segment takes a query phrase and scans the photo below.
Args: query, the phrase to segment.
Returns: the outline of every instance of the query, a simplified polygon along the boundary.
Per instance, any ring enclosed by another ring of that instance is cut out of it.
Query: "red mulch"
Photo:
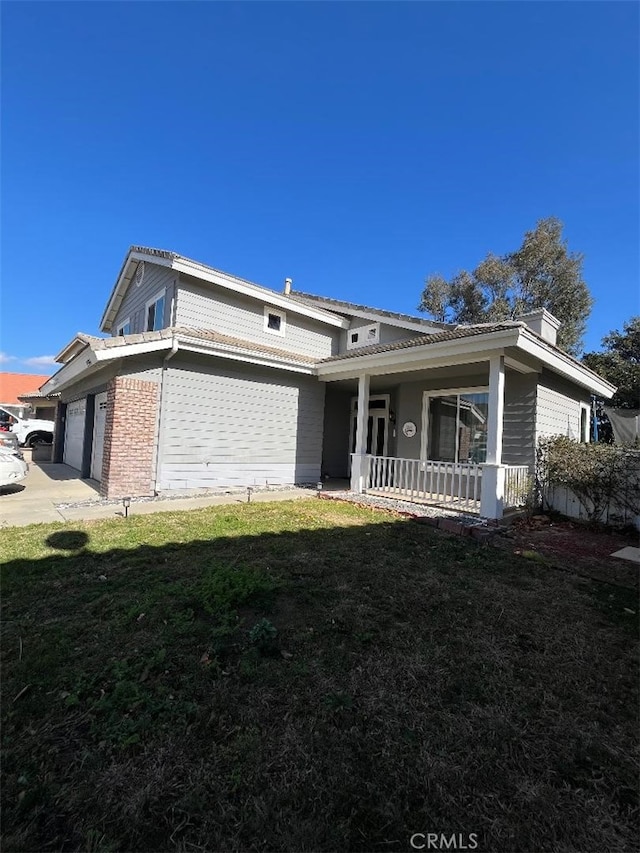
[[[612,557],[611,554],[627,546],[639,547],[639,534],[593,528],[582,523],[565,520],[555,520],[545,515],[537,515],[530,518],[517,519],[501,536],[496,537],[495,544],[516,553],[535,552],[551,564],[565,570],[622,586],[635,588],[639,586],[640,568],[637,563]]]

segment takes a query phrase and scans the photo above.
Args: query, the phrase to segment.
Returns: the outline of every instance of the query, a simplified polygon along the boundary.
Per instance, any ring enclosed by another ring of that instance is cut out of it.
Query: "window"
[[[146,331],[155,331],[164,328],[165,290],[155,296],[153,300],[146,303]]]
[[[268,332],[282,337],[285,335],[286,321],[286,313],[265,306],[264,311],[264,329]]]
[[[131,327],[130,318],[127,318],[124,322],[117,327],[116,335],[118,336],[127,335],[131,333]]]
[[[378,343],[380,334],[380,325],[376,323],[369,326],[360,327],[356,330],[347,332],[347,349],[353,349],[362,346]]]
[[[432,461],[482,463],[486,461],[487,424],[488,418],[488,392],[461,392],[442,395],[426,395],[425,411],[427,430],[426,458]]]

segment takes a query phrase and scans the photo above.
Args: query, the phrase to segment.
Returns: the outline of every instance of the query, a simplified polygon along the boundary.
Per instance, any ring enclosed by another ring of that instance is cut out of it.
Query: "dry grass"
[[[633,593],[578,578],[381,513],[312,500],[285,504],[239,506],[64,527],[53,525],[2,531],[3,575],[3,822],[4,850],[177,851],[408,851],[412,832],[475,833],[483,851],[630,851],[638,848],[636,619]],[[263,618],[278,630],[274,642],[251,643],[249,630]]]

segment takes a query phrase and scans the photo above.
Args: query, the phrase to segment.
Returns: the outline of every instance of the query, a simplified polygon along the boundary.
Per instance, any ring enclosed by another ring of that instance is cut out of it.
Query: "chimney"
[[[284,282],[284,293],[285,295],[289,295],[291,291],[292,283],[293,283],[291,278],[286,278]]]
[[[529,328],[551,344],[556,346],[557,331],[561,323],[557,318],[544,308],[540,308],[522,315],[517,316],[515,319],[525,323]]]

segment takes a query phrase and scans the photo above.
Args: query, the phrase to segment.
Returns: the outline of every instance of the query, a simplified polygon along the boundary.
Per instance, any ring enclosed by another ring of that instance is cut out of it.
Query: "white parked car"
[[[22,481],[27,476],[28,470],[28,466],[20,454],[3,447],[0,450],[0,487],[16,484]]]

